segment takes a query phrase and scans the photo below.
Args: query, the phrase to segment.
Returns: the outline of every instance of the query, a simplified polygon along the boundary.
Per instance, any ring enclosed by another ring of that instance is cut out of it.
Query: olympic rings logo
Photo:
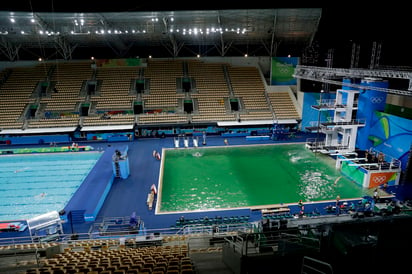
[[[282,68],[278,69],[279,72],[284,74],[290,72],[290,69],[286,67],[287,68],[283,67],[280,67]]]
[[[386,180],[386,176],[376,176],[373,178],[373,182],[377,184],[380,184],[385,182]]]
[[[382,103],[383,102],[383,98],[381,97],[370,97],[370,101],[373,103]]]

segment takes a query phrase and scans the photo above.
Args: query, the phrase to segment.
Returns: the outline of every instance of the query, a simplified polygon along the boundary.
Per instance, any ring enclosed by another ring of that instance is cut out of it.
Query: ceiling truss
[[[330,84],[339,85],[362,89],[372,89],[398,95],[412,96],[412,72],[406,71],[371,69],[356,69],[334,68],[323,67],[303,66],[297,66],[293,75],[295,78],[302,79]],[[409,81],[408,90],[391,89],[389,88],[371,87],[350,83],[342,82],[342,78],[354,78],[361,79],[365,78],[390,79],[405,79]]]
[[[57,51],[53,55],[59,55],[63,58],[76,59],[76,53],[82,50],[90,49],[91,54],[98,49],[111,49],[114,56],[123,57],[132,56],[143,48],[147,50],[161,48],[166,49],[172,57],[184,56],[183,49],[191,49],[187,52],[203,55],[208,53],[216,55],[225,56],[229,54],[242,52],[246,55],[249,51],[264,56],[276,56],[279,47],[283,46],[287,49],[303,49],[309,46],[317,30],[322,13],[322,8],[279,8],[273,9],[203,10],[159,11],[122,12],[77,13],[61,12],[20,12],[0,11],[0,37],[2,37],[2,51],[0,51],[0,60],[15,60],[26,56],[19,56],[19,50],[24,49],[26,53]],[[14,50],[14,54],[8,54],[5,48]],[[109,55],[105,58],[115,58]],[[66,50],[61,49],[63,44]]]

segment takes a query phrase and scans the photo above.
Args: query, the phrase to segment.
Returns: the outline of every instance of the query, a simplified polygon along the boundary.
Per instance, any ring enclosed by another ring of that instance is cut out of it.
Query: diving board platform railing
[[[357,163],[351,163],[353,164],[349,164],[349,166],[360,166],[365,167],[370,166],[379,167],[379,164],[377,163],[365,163],[361,164]]]

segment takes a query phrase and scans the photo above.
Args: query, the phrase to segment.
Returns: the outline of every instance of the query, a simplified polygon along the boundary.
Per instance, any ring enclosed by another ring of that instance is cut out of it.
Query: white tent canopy
[[[282,124],[296,124],[298,123],[297,120],[293,119],[285,119],[283,120],[264,120],[244,121],[237,121],[235,122],[231,121],[227,121],[217,122],[217,125],[225,127],[226,126],[242,126],[259,125],[263,125]]]
[[[84,131],[107,131],[126,130],[132,130],[134,127],[134,125],[112,125],[110,126],[86,126],[81,128],[82,133]]]
[[[76,129],[76,127],[55,127],[53,128],[38,128],[20,129],[5,129],[0,131],[0,134],[5,135],[12,135],[17,134],[15,135],[22,134],[27,134],[56,133],[61,133],[74,132]]]

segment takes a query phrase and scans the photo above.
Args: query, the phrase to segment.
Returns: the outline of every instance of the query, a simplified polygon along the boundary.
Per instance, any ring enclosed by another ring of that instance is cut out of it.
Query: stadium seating
[[[4,80],[0,88],[0,104],[8,107],[0,109],[0,129],[52,128],[65,127],[128,125],[154,126],[159,125],[186,125],[191,123],[212,124],[221,121],[255,121],[279,119],[299,119],[300,115],[294,102],[293,93],[289,90],[272,92],[266,91],[265,80],[257,67],[234,65],[222,62],[206,62],[195,59],[183,59],[163,60],[147,59],[146,66],[100,66],[92,69],[90,61],[67,61],[43,63],[33,66],[6,69],[1,72]],[[187,92],[182,92],[179,80],[184,78],[191,79],[191,89]],[[138,79],[143,79],[146,83],[143,91],[137,92],[134,86]],[[190,100],[193,105],[193,111],[187,113],[183,106],[183,100]],[[134,113],[134,102],[141,102],[143,113]],[[232,111],[230,103],[232,99],[237,100],[239,108]],[[90,80],[94,85],[92,93],[87,90]],[[103,113],[109,113],[110,119],[101,119]],[[83,114],[82,105],[88,107]]]

